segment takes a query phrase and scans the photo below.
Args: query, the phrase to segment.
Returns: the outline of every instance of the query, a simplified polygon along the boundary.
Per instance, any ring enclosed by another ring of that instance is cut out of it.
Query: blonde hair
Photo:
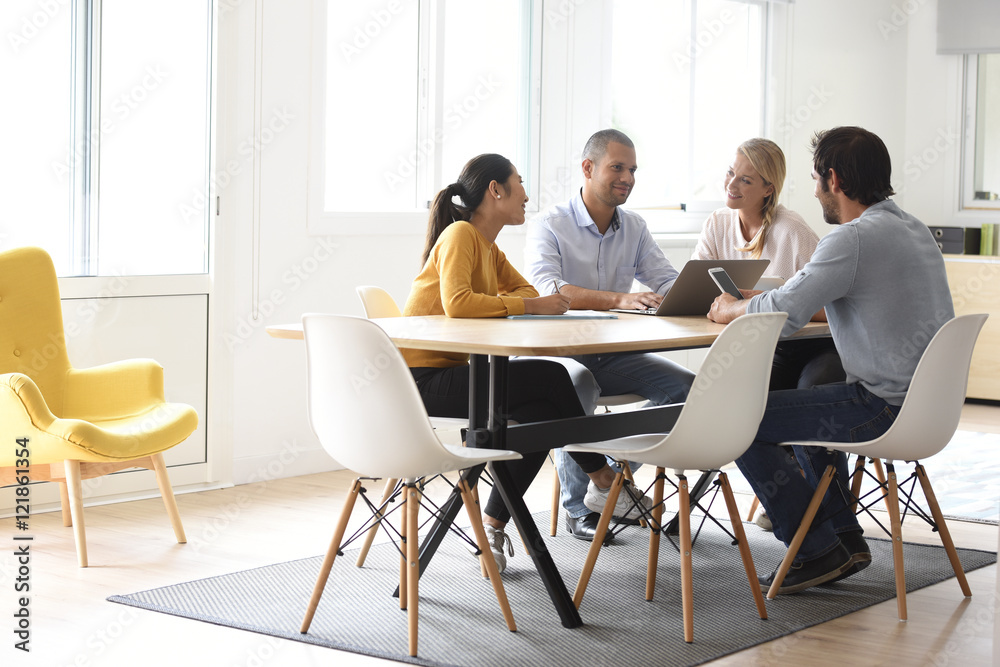
[[[761,177],[766,185],[773,185],[773,192],[765,198],[761,211],[763,219],[761,230],[753,240],[737,250],[750,253],[753,258],[760,258],[766,239],[769,227],[775,216],[777,203],[786,174],[786,166],[783,152],[777,144],[767,139],[759,138],[753,138],[742,143],[738,148],[738,152],[742,153]]]

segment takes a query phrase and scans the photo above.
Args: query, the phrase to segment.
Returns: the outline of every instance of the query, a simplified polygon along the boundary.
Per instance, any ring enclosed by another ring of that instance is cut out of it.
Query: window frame
[[[424,231],[428,212],[416,202],[413,211],[329,211],[325,210],[326,131],[327,56],[328,50],[327,19],[330,0],[319,0],[313,5],[310,137],[308,164],[307,231],[308,236],[339,235],[394,235]],[[541,22],[543,1],[539,0],[521,0],[523,75],[527,81],[520,91],[521,101],[518,121],[523,139],[512,159],[518,166],[529,194],[537,189],[539,156],[541,103],[541,57],[542,35]],[[419,0],[417,70],[419,94],[416,101],[417,135],[416,146],[434,146],[433,136],[437,128],[442,126],[444,110],[436,102],[438,89],[434,82],[441,74],[441,67],[433,55],[441,49],[443,38],[443,0]],[[417,192],[435,192],[434,182],[441,169],[440,152],[432,149],[425,165],[416,165]],[[530,213],[537,212],[536,198],[532,197],[528,207]]]
[[[973,212],[991,212],[1000,211],[1000,200],[975,200],[975,163],[978,134],[978,91],[979,53],[971,53],[964,55],[962,73],[962,87],[963,119],[959,198],[959,210]]]

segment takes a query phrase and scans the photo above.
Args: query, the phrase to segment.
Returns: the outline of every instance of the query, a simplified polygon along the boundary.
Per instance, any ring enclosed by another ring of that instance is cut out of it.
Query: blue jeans
[[[650,405],[665,405],[684,401],[694,378],[694,373],[658,354],[640,354],[583,355],[572,358],[589,370],[599,386],[601,395],[637,394],[647,399]],[[560,480],[562,504],[570,517],[579,518],[592,512],[582,503],[589,483],[589,478],[575,462],[561,449],[554,449],[553,453],[556,469]]]
[[[861,529],[854,514],[847,505],[847,458],[843,452],[829,452],[823,447],[806,446],[780,447],[780,442],[817,440],[836,442],[861,442],[874,439],[885,433],[894,421],[899,409],[871,393],[860,384],[829,384],[807,389],[798,389],[770,392],[763,418],[754,441],[736,463],[751,485],[773,524],[775,536],[788,545],[798,528],[807,506],[826,467],[833,462],[839,475],[828,491],[815,520],[800,548],[797,561],[806,561],[825,555],[839,544],[838,534]]]

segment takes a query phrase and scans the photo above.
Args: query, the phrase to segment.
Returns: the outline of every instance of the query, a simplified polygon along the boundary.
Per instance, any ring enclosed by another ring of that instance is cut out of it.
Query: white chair
[[[713,344],[698,372],[673,430],[667,434],[647,434],[567,447],[569,451],[605,453],[620,461],[631,460],[657,466],[652,509],[649,513],[650,539],[647,572],[646,600],[653,598],[662,524],[665,470],[671,468],[677,477],[682,601],[685,642],[693,642],[693,599],[690,520],[690,503],[685,470],[716,471],[760,619],[767,617],[754,565],[727,476],[720,468],[742,455],[752,442],[765,408],[770,369],[776,343],[787,317],[785,313],[747,314],[730,323]],[[599,553],[625,478],[620,473],[612,486],[574,595],[574,604],[580,605]]]
[[[915,470],[902,484],[916,477],[919,481],[931,513],[932,522],[923,511],[915,512],[936,528],[964,595],[970,598],[971,592],[945,521],[925,471],[920,461],[936,454],[948,444],[957,429],[965,399],[972,353],[980,331],[988,316],[984,314],[971,314],[952,319],[943,325],[928,344],[917,366],[899,414],[888,431],[877,439],[856,443],[814,441],[781,443],[785,445],[824,446],[830,450],[859,454],[852,491],[856,499],[859,492],[865,456],[875,461],[884,460],[887,480],[880,481],[880,488],[887,497],[897,596],[897,609],[901,622],[907,618],[898,484],[893,461],[915,462]],[[832,464],[822,476],[800,525],[777,571],[767,596],[770,600],[777,594],[835,474]],[[915,507],[908,498],[903,502],[908,507]]]
[[[401,317],[402,313],[392,296],[385,290],[376,286],[357,286],[356,290],[367,318],[378,318]],[[449,444],[461,444],[461,429],[466,428],[468,424],[468,419],[439,417],[431,416],[430,421],[439,437]],[[377,531],[378,524],[374,522],[359,552],[356,562],[357,567],[363,566]],[[389,478],[386,482],[380,506],[384,505],[391,496],[400,480]],[[478,503],[478,494],[474,491]]]
[[[418,584],[419,571],[417,526],[421,494],[416,482],[423,477],[461,470],[489,462],[519,459],[521,455],[513,451],[459,447],[441,443],[432,427],[412,377],[398,349],[378,326],[364,318],[306,313],[303,318],[308,370],[308,420],[325,450],[340,463],[365,478],[392,478],[405,480],[400,572],[400,607],[408,610],[410,656],[417,655]],[[467,483],[462,480],[457,487],[470,518],[482,565],[486,569],[510,631],[517,630],[478,509]],[[346,545],[341,543],[358,494],[364,495],[360,477],[354,481],[336,527],[300,630],[307,633],[337,554]],[[377,523],[384,522],[381,503]]]

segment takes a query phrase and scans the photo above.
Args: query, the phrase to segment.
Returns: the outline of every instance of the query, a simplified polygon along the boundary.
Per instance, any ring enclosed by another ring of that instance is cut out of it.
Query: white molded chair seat
[[[898,489],[893,460],[916,462],[914,473],[921,485],[933,519],[961,588],[967,598],[971,593],[948,529],[923,466],[918,462],[939,452],[950,442],[958,426],[966,394],[970,364],[974,346],[988,314],[971,314],[954,318],[943,325],[928,344],[917,366],[899,414],[887,432],[873,440],[856,443],[813,441],[786,442],[781,444],[820,447],[859,455],[851,492],[858,497],[865,458],[885,461],[887,477],[884,487],[890,518],[899,619],[906,620],[905,582]],[[818,484],[812,500],[777,572],[767,596],[770,600],[777,594],[827,490],[835,475],[835,468],[829,465]]]
[[[651,600],[654,592],[663,508],[665,469],[672,469],[678,478],[682,597],[685,641],[693,642],[693,605],[690,512],[686,470],[715,471],[728,509],[734,532],[760,618],[767,617],[753,562],[727,476],[719,469],[743,454],[752,442],[765,409],[771,364],[776,343],[787,317],[785,313],[746,314],[730,323],[714,342],[698,372],[673,430],[667,434],[642,434],[607,441],[567,446],[568,451],[605,453],[620,461],[636,461],[657,467],[653,504],[648,521],[651,530],[647,574],[646,600]],[[611,520],[613,509],[623,486],[624,475],[618,474],[612,487],[574,595],[574,604],[580,605]]]
[[[406,480],[403,531],[405,560],[400,567],[400,606],[408,610],[410,655],[417,655],[418,575],[407,576],[407,571],[419,573],[417,532],[420,492],[416,483],[419,478],[452,472],[494,461],[516,460],[522,456],[514,451],[460,447],[442,443],[434,431],[409,370],[401,354],[383,330],[367,319],[335,315],[305,314],[303,320],[308,370],[308,410],[310,423],[321,444],[336,461],[366,478],[379,477]],[[475,500],[464,480],[458,486],[475,534],[481,561],[488,574],[510,630],[517,630]],[[307,633],[334,561],[342,546],[341,542],[357,496],[363,493],[360,476],[353,484],[325,558],[301,628],[302,633]]]

